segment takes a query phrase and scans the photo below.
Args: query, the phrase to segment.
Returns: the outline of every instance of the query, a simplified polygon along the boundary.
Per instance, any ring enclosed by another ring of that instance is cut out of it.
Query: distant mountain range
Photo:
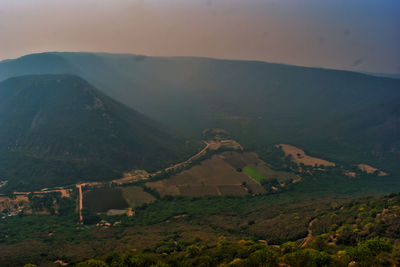
[[[382,73],[366,72],[360,72],[368,75],[370,75],[379,77],[383,77],[396,79],[400,79],[400,74],[390,73]]]
[[[267,63],[263,62],[181,57],[168,58],[123,54],[89,53],[55,53],[30,54],[17,59],[0,62],[0,81],[15,76],[30,74],[58,74],[67,73],[80,76],[109,96],[170,127],[175,135],[200,139],[202,129],[212,127],[224,128],[245,147],[252,148],[279,143],[287,143],[299,146],[315,155],[338,162],[365,162],[392,173],[400,173],[399,161],[400,155],[400,80],[373,76],[354,72],[313,68]]]
[[[19,189],[70,184],[82,180],[101,180],[122,177],[122,172],[137,168],[140,169],[155,170],[186,157],[188,152],[183,141],[174,137],[161,125],[143,115],[108,97],[79,77],[71,75],[31,75],[12,78],[0,83],[0,177],[9,180],[10,185]]]

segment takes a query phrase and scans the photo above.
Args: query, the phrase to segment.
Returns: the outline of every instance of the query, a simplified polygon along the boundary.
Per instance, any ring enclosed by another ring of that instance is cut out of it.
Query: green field
[[[243,168],[243,171],[255,179],[260,182],[263,179],[269,179],[276,178],[280,183],[284,183],[289,180],[294,180],[300,177],[294,173],[285,171],[280,171],[274,170],[264,163],[262,164],[250,164]]]
[[[252,168],[248,166],[243,168],[243,172],[247,174],[253,178],[257,181],[260,182],[266,178],[259,173],[259,172]]]

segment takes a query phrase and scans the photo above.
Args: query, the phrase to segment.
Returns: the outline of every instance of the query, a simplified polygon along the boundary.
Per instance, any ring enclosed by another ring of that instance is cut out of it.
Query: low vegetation
[[[83,225],[78,223],[75,192],[71,198],[62,198],[60,193],[52,193],[45,197],[30,196],[31,208],[45,213],[29,216],[23,213],[3,219],[0,225],[0,265],[9,266],[22,265],[28,262],[39,264],[61,260],[70,263],[88,264],[119,265],[105,256],[115,249],[114,255],[126,264],[145,258],[144,264],[185,265],[193,266],[202,263],[202,258],[207,258],[210,264],[241,265],[248,266],[253,259],[253,254],[262,255],[266,251],[273,263],[295,266],[295,262],[301,262],[303,266],[324,266],[314,263],[323,254],[326,265],[343,266],[353,261],[363,266],[366,261],[380,263],[383,257],[395,263],[397,259],[399,212],[400,195],[394,194],[382,197],[363,198],[353,201],[349,197],[389,192],[395,187],[390,176],[381,177],[376,174],[366,174],[354,166],[348,170],[341,166],[329,167],[297,165],[278,148],[269,147],[257,153],[233,151],[213,151],[204,155],[181,170],[175,170],[146,180],[117,185],[108,182],[106,186],[95,185],[84,187]],[[160,184],[178,187],[179,194],[166,194],[151,184]],[[234,251],[232,255],[221,256],[213,250],[218,246],[220,236],[227,249]],[[365,250],[376,243],[383,248],[389,243],[393,250],[385,249],[370,256]],[[208,188],[207,186],[219,189],[217,194],[204,193],[196,187]],[[132,206],[131,216],[121,215],[117,209],[125,209]],[[357,175],[351,178],[345,175],[345,170],[355,171]],[[253,184],[264,190],[258,193],[254,190]],[[240,254],[247,246],[251,251]],[[259,175],[259,182],[250,176]],[[301,177],[301,180],[294,180],[290,177]],[[18,229],[21,225],[27,226],[22,230]],[[250,266],[258,266],[259,260]],[[244,193],[237,193],[237,189]]]
[[[354,246],[345,247],[336,253],[331,253],[311,248],[300,248],[296,243],[290,242],[286,243],[281,246],[269,246],[262,243],[249,240],[242,240],[234,242],[221,238],[218,242],[209,244],[200,241],[185,243],[164,242],[146,250],[143,254],[133,250],[122,253],[110,253],[102,260],[91,259],[77,264],[76,267],[103,266],[213,266],[261,266],[276,267],[281,266],[304,267],[341,266],[345,267],[349,265],[354,266],[388,266],[398,264],[397,254],[399,249],[399,245],[394,246],[389,239],[383,238],[374,238],[363,241]]]
[[[139,266],[152,266],[214,266],[222,264],[226,266],[276,266],[283,264],[294,266],[358,266],[390,266],[399,264],[400,240],[400,194],[360,198],[356,200],[322,199],[317,203],[309,198],[296,202],[281,199],[277,193],[268,197],[207,197],[192,199],[181,198],[166,199],[141,207],[133,217],[115,217],[104,218],[112,227],[107,229],[102,226],[88,226],[78,229],[74,226],[61,230],[63,223],[50,238],[48,227],[49,219],[42,220],[41,228],[35,227],[35,217],[22,217],[14,219],[23,220],[31,218],[29,222],[37,230],[36,236],[40,236],[41,231],[46,231],[46,242],[41,238],[41,246],[53,246],[65,248],[62,258],[63,262],[76,263],[80,266]],[[60,258],[56,251],[44,256],[26,257],[29,250],[18,252],[23,258],[14,258],[15,263],[24,259],[28,262],[38,264],[48,261],[54,261]],[[76,249],[80,247],[80,253],[69,250],[68,245],[72,241]],[[310,229],[311,238],[304,248],[302,245]],[[64,234],[70,235],[69,239],[61,241]],[[232,208],[237,211],[232,215]],[[115,223],[122,219],[120,224]],[[310,226],[311,221],[315,222]]]

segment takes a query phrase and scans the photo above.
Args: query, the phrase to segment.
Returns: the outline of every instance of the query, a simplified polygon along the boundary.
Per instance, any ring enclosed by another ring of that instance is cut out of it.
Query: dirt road
[[[82,224],[83,221],[83,217],[82,213],[83,205],[83,201],[82,186],[89,185],[100,185],[107,182],[92,182],[90,183],[85,183],[77,184],[75,185],[78,190],[78,197],[77,210],[79,214],[79,219]],[[179,167],[187,164],[205,154],[210,145],[207,141],[203,141],[206,146],[199,152],[185,161],[176,164],[171,166],[164,169],[164,171],[168,171]],[[54,192],[60,192],[63,198],[64,197],[70,197],[70,193],[67,188],[61,187],[56,187],[58,188],[51,189],[47,188],[40,191],[34,191],[34,193],[39,194],[49,193]],[[29,194],[33,192],[14,192],[15,195],[27,195]],[[157,172],[152,174],[156,174],[161,173],[161,171]]]
[[[311,241],[312,237],[312,232],[311,228],[313,224],[317,219],[312,219],[314,220],[310,221],[308,228],[308,234],[304,241],[305,242],[301,245],[301,249],[302,248],[306,247],[309,242]]]
[[[78,205],[79,217],[81,224],[83,221],[82,212],[83,204],[82,187],[82,186],[83,185],[79,184],[75,186],[78,188],[79,194]]]
[[[211,145],[208,142],[204,141],[203,141],[206,145],[202,150],[193,156],[191,157],[187,160],[183,162],[178,163],[172,166],[165,168],[164,171],[168,171],[172,169],[174,169],[187,164],[194,160],[195,159],[203,155],[209,147]]]

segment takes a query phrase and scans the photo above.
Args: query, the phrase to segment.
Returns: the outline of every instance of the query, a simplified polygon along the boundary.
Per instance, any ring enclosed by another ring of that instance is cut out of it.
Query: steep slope
[[[183,143],[166,132],[158,124],[139,113],[111,99],[77,76],[67,75],[33,75],[12,78],[0,83],[0,177],[9,181],[9,186],[18,185],[19,191],[26,187],[39,187],[68,184],[81,180],[112,179],[117,178],[124,171],[136,168],[151,170],[165,166],[186,156],[188,151]]]
[[[104,91],[108,95],[156,119],[167,123],[177,131],[185,135],[198,136],[202,129],[209,127],[227,128],[244,146],[256,146],[260,144],[291,143],[336,160],[355,161],[361,160],[380,165],[385,168],[397,165],[396,158],[400,158],[400,134],[396,123],[399,119],[398,110],[400,93],[400,80],[371,76],[353,72],[301,67],[250,61],[236,61],[201,58],[162,58],[120,54],[86,53],[45,53],[25,56],[19,59],[0,63],[0,77],[9,77],[12,73],[48,71],[47,66],[52,64],[52,72],[67,72],[80,75]],[[26,66],[35,66],[33,60],[37,61],[37,68]],[[61,61],[58,65],[53,62]]]
[[[72,73],[74,68],[65,58],[60,55],[49,53],[44,53],[40,54],[30,54],[14,60],[7,60],[0,63],[2,65],[0,73],[0,80],[4,80],[11,77],[19,76],[29,74],[43,74]]]

